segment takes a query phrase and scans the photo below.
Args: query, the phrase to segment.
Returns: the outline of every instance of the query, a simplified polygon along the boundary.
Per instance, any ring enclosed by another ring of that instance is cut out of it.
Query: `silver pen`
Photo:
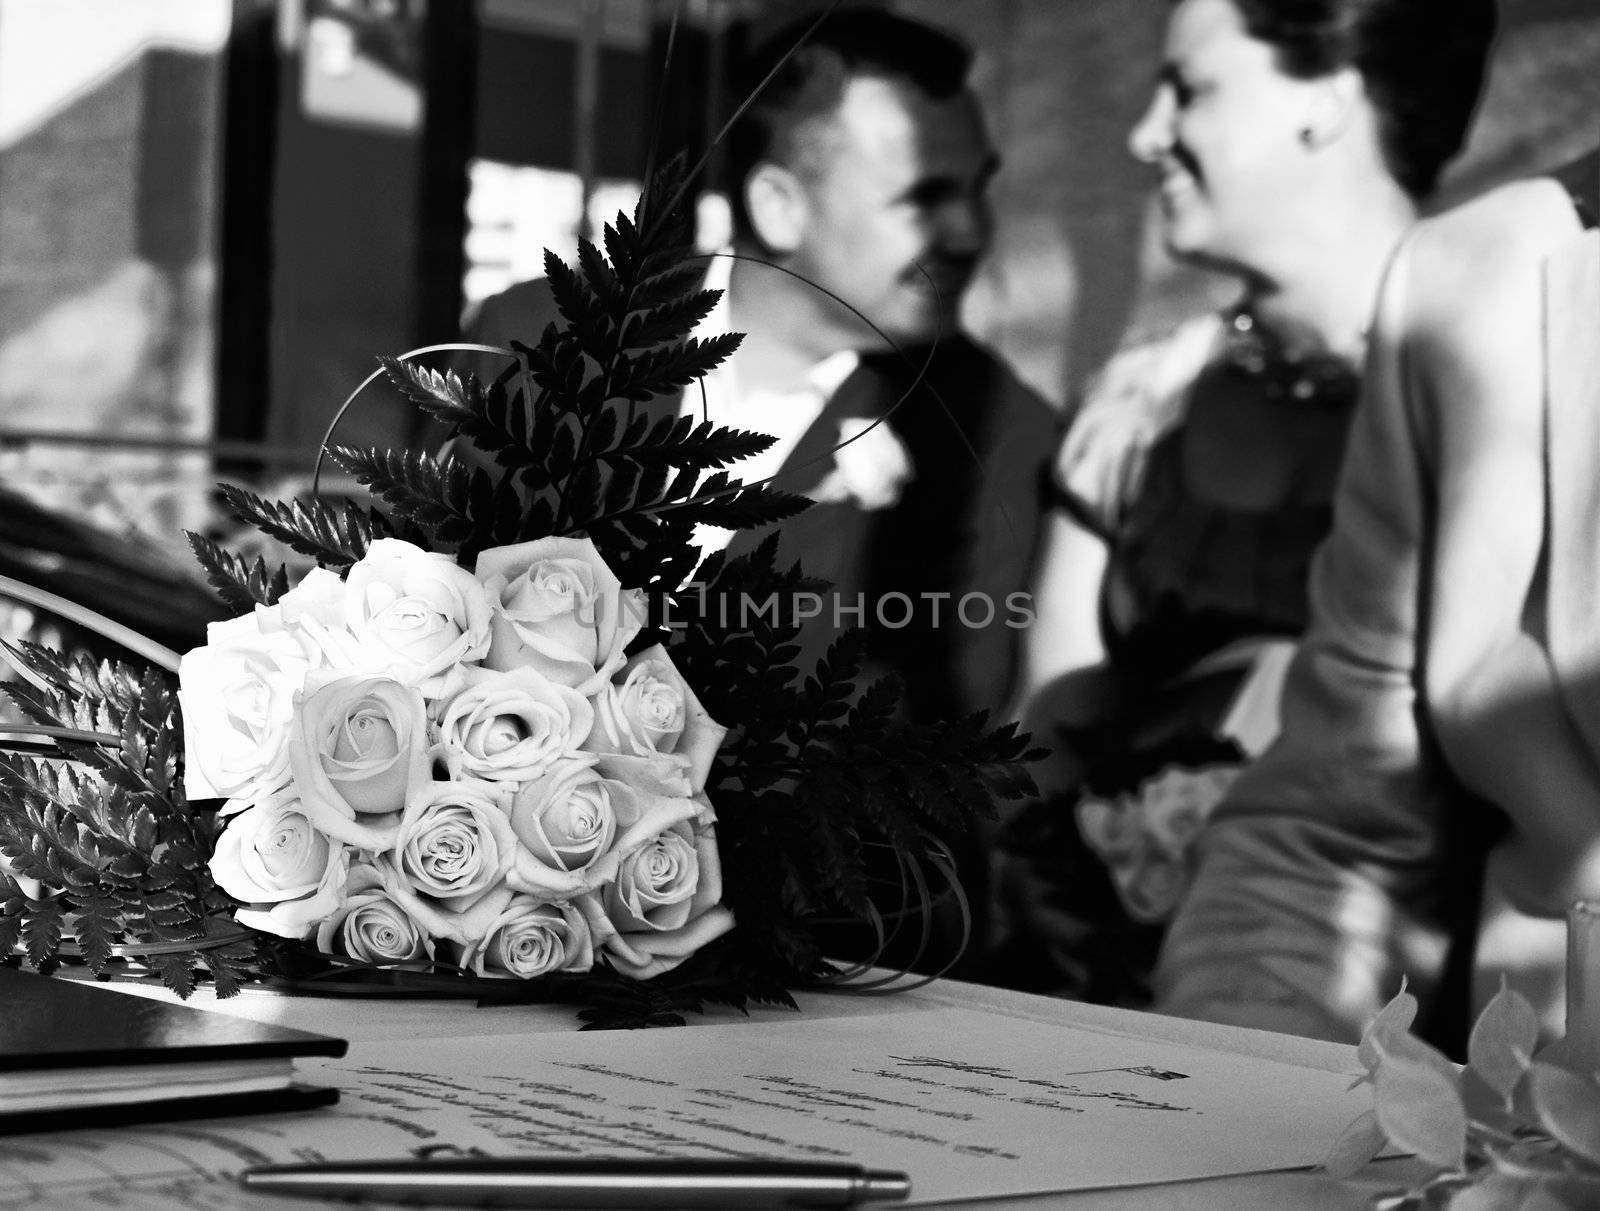
[[[257,1167],[242,1171],[240,1181],[249,1190],[325,1198],[353,1198],[490,1207],[607,1208],[813,1208],[848,1207],[864,1201],[897,1201],[909,1197],[911,1183],[905,1173],[871,1170],[852,1164],[771,1160],[504,1159],[450,1158],[435,1160],[337,1162]]]

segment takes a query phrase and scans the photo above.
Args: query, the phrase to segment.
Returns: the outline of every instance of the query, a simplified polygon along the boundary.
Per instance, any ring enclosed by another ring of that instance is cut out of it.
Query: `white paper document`
[[[568,1033],[353,1045],[347,1057],[301,1064],[305,1077],[343,1089],[340,1105],[314,1113],[0,1139],[0,1208],[95,1205],[134,1207],[159,1190],[162,1206],[229,1207],[292,1205],[236,1192],[230,1178],[249,1164],[404,1156],[778,1156],[852,1161],[910,1173],[916,1203],[1134,1184],[1301,1167],[1319,1163],[1346,1124],[1370,1104],[1371,1089],[1349,1090],[1349,1076],[1175,1044],[1129,1038],[973,1009],[943,1008],[896,1014],[634,1032]]]

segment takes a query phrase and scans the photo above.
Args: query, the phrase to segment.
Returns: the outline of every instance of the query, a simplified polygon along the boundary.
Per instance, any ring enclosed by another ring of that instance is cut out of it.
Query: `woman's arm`
[[[1596,879],[1600,846],[1600,772],[1567,716],[1545,647],[1526,629],[1545,534],[1543,262],[1551,249],[1578,229],[1570,203],[1558,187],[1539,181],[1504,190],[1418,231],[1411,290],[1410,370],[1435,447],[1438,530],[1431,573],[1424,673],[1427,698],[1439,741],[1453,773],[1473,791],[1503,808],[1515,829],[1496,865],[1508,895],[1524,911],[1557,916],[1573,897],[1600,895]]]
[[[1210,316],[1190,321],[1168,336],[1126,348],[1114,356],[1094,381],[1068,429],[1056,459],[1054,482],[1064,500],[1048,513],[1033,589],[1035,620],[1024,643],[1023,688],[1016,707],[1038,718],[1042,710],[1068,704],[1060,694],[1062,678],[1103,665],[1105,653],[1100,626],[1100,599],[1110,554],[1104,535],[1116,532],[1123,512],[1139,490],[1150,445],[1181,419],[1194,383],[1215,347],[1221,320]]]
[[[1022,714],[1036,697],[1062,675],[1099,663],[1105,658],[1098,613],[1101,587],[1108,560],[1107,543],[1058,506],[1047,513],[1033,596],[1034,619],[1025,636],[1023,676],[1019,701]]]

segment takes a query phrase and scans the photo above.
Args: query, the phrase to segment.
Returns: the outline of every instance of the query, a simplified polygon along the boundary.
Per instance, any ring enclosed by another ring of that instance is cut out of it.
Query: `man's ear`
[[[1336,141],[1353,123],[1366,97],[1364,82],[1359,72],[1349,66],[1313,82],[1301,140],[1311,147],[1322,147]]]
[[[804,233],[809,207],[806,191],[798,177],[788,168],[764,161],[755,167],[745,180],[745,202],[753,232],[763,246],[777,254],[790,254],[798,247]]]

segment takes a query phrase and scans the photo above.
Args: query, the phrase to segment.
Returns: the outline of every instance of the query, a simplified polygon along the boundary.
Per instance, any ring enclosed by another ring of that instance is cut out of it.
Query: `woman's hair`
[[[1310,79],[1351,66],[1361,75],[1379,118],[1380,147],[1393,177],[1411,196],[1421,198],[1432,191],[1445,164],[1461,149],[1482,90],[1496,24],[1496,0],[1234,0],[1248,34],[1277,48],[1280,67],[1291,76]]]

